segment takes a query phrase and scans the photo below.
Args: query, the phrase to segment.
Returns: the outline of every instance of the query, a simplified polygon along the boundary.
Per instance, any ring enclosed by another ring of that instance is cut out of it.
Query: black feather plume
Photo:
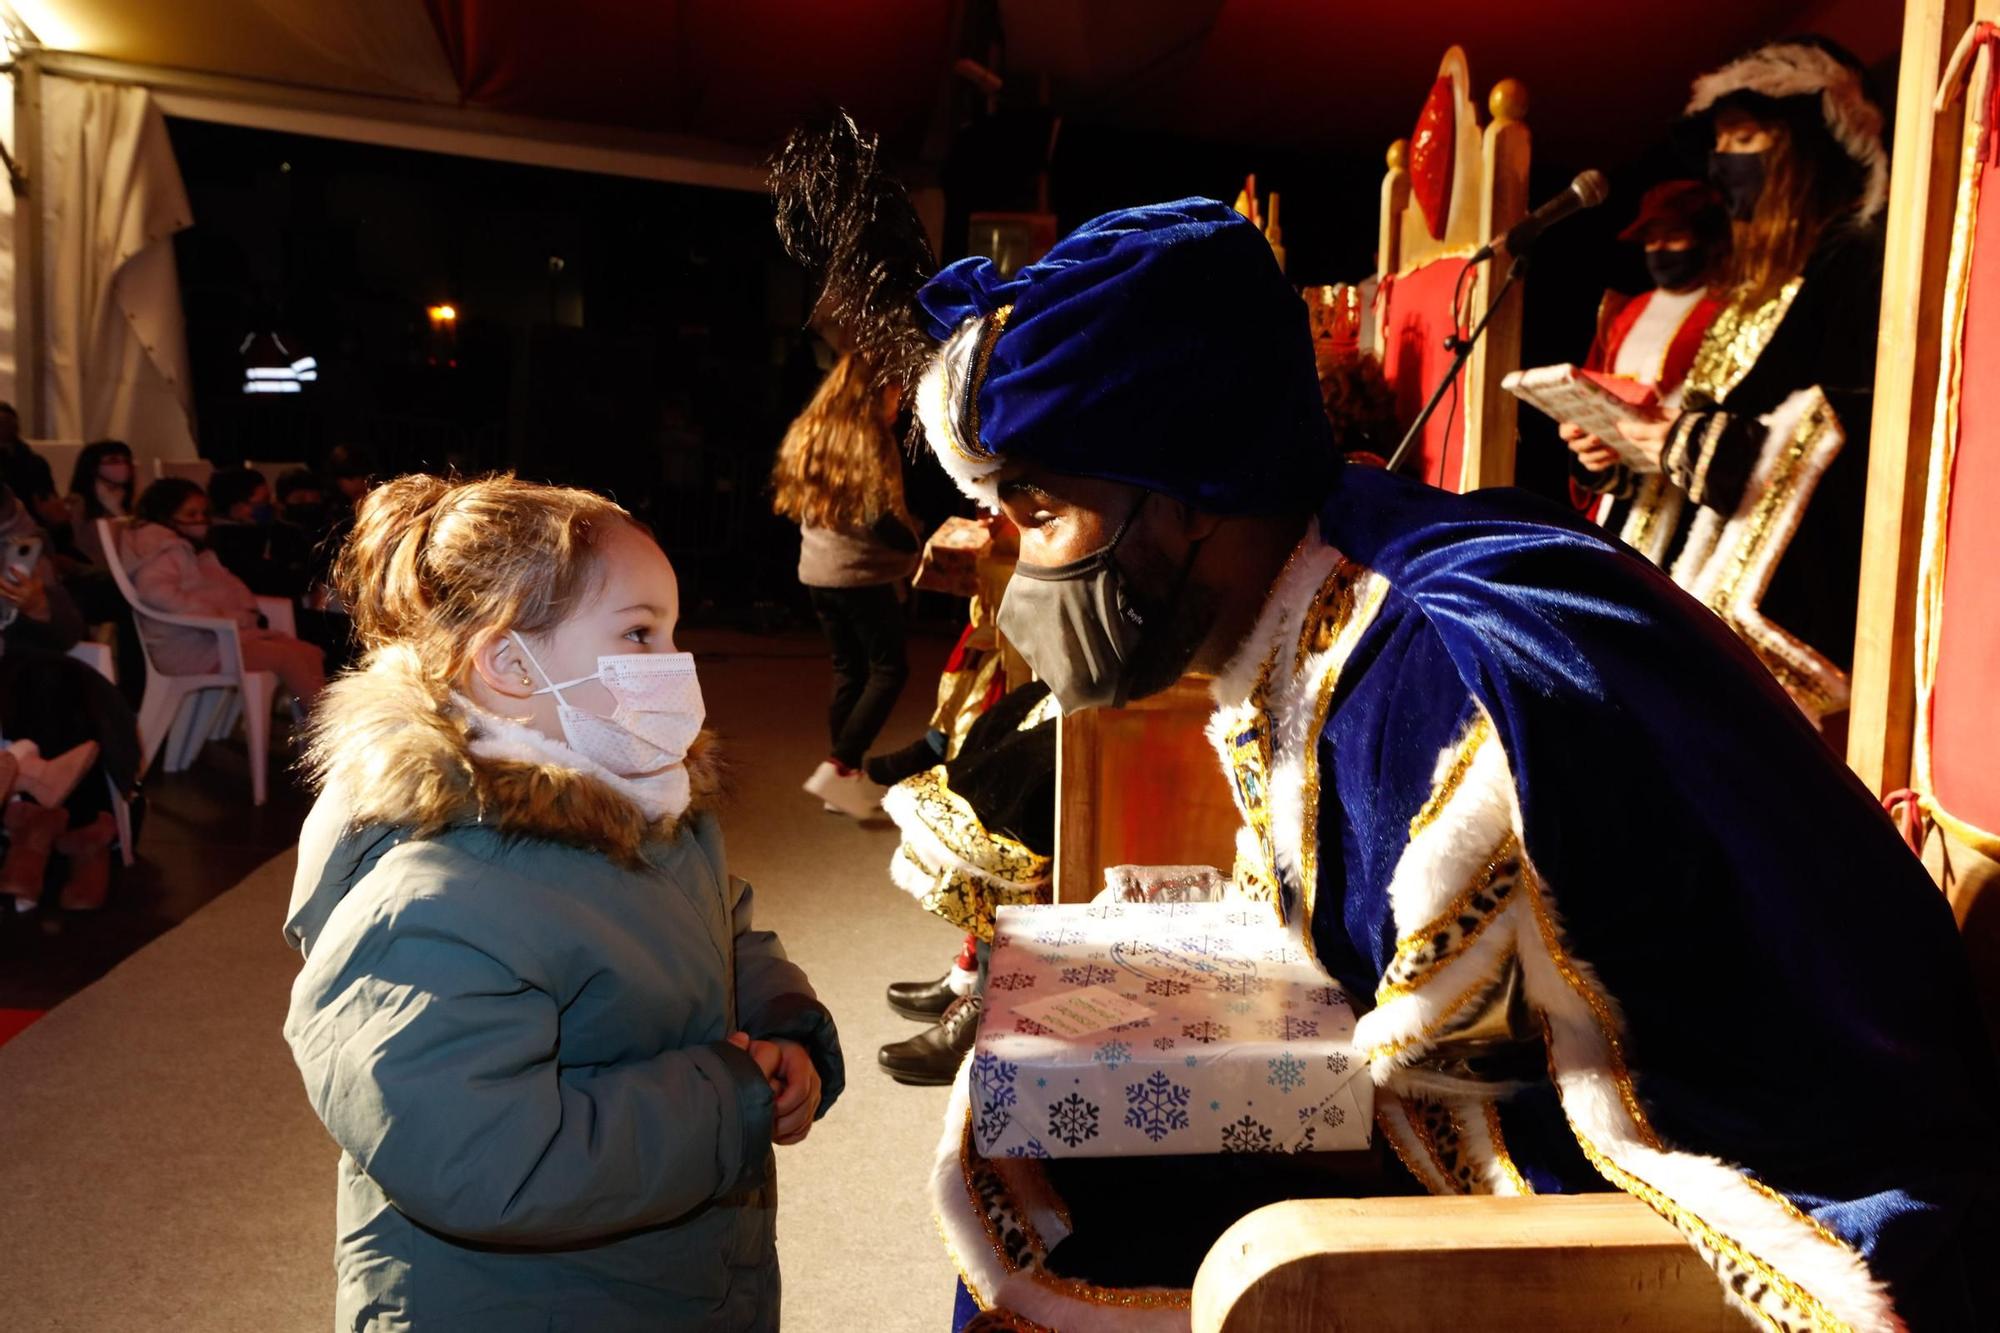
[[[921,222],[902,183],[881,167],[876,135],[864,134],[845,111],[794,130],[773,161],[770,181],[780,239],[789,254],[808,268],[820,286],[815,309],[873,370],[878,383],[913,384],[937,346],[920,325],[915,294],[936,270],[936,260]]]

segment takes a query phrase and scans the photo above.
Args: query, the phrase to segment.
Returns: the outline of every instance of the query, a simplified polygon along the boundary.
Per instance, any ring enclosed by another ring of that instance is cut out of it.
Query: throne
[[[1530,147],[1526,88],[1513,78],[1496,83],[1487,99],[1492,118],[1483,128],[1471,96],[1471,80],[1464,52],[1456,45],[1446,51],[1411,138],[1391,144],[1381,194],[1373,339],[1405,427],[1414,420],[1453,359],[1445,340],[1474,322],[1495,296],[1506,273],[1501,260],[1468,270],[1467,258],[1489,238],[1504,232],[1526,214]],[[1521,297],[1518,285],[1495,316],[1469,359],[1458,387],[1447,394],[1413,449],[1413,473],[1454,492],[1511,483],[1514,475],[1516,400],[1500,386],[1504,375],[1520,367]]]

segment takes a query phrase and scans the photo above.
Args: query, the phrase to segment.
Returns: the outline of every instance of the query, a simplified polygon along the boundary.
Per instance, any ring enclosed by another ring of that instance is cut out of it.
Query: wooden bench
[[[1232,1226],[1211,1248],[1193,1287],[1193,1333],[1275,1333],[1292,1330],[1430,1333],[1531,1329],[1538,1333],[1703,1333],[1744,1328],[1743,1317],[1728,1307],[1713,1273],[1670,1224],[1627,1194],[1569,1196],[1321,1199],[1282,1202],[1253,1211]]]

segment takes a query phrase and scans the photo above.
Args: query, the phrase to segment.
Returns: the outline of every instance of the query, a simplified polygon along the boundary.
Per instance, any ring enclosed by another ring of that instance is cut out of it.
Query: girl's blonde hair
[[[434,688],[451,688],[468,668],[480,631],[497,628],[542,635],[566,618],[595,585],[599,576],[597,549],[603,535],[620,523],[645,531],[622,507],[589,491],[524,482],[510,474],[451,481],[409,474],[374,488],[361,503],[354,528],[335,562],[333,577],[363,647],[371,654],[393,646],[405,647]]]
[[[852,355],[844,355],[824,380],[805,409],[787,430],[772,474],[773,506],[775,513],[808,527],[833,528],[869,526],[888,513],[907,519],[899,455],[890,429],[882,420],[883,395],[872,386],[869,370]]]

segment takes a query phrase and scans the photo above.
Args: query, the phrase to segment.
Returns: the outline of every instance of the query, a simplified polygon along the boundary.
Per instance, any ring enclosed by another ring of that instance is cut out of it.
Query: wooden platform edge
[[[1241,1218],[1211,1248],[1194,1283],[1191,1314],[1194,1333],[1254,1333],[1283,1329],[1383,1331],[1449,1328],[1533,1328],[1539,1333],[1608,1329],[1667,1332],[1741,1329],[1743,1318],[1728,1307],[1714,1275],[1671,1225],[1629,1195],[1605,1194],[1512,1198],[1490,1196],[1295,1200],[1269,1205]]]

